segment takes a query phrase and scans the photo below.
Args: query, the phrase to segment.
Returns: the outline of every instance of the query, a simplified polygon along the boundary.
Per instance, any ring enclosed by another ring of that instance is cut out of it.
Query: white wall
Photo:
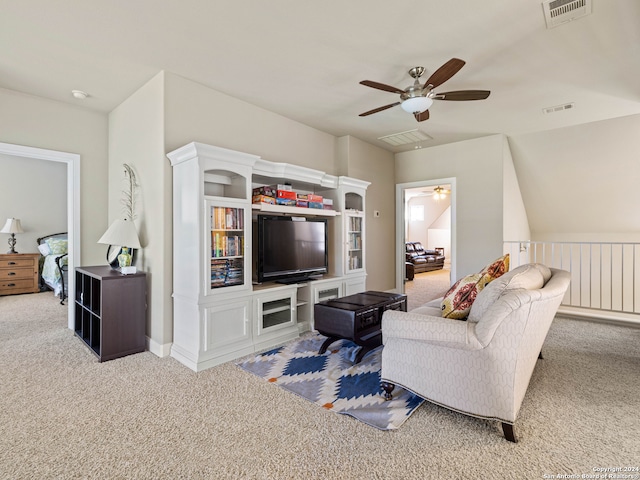
[[[38,253],[37,238],[56,233],[67,231],[67,166],[63,163],[0,154],[0,177],[3,181],[0,190],[0,229],[9,217],[20,218],[24,234],[16,234],[16,250],[20,253]],[[8,249],[7,240],[10,234],[0,234],[0,252],[4,253]]]
[[[165,146],[167,153],[193,141],[200,142],[256,155],[268,161],[289,163],[322,170],[335,175],[338,169],[336,157],[336,137],[312,128],[282,116],[234,98],[174,74],[167,72],[165,76],[166,100],[165,123]]]
[[[431,226],[428,230],[428,240],[427,244],[429,249],[444,248],[445,264],[451,264],[451,207],[449,206]]]
[[[508,140],[534,240],[611,241],[640,241],[640,216],[637,209],[640,204],[640,189],[637,182],[640,177],[640,114],[547,131],[513,136]]]
[[[77,154],[81,155],[80,164],[80,189],[81,261],[82,265],[105,264],[103,247],[96,243],[107,227],[107,116],[90,110],[5,89],[0,89],[0,142]],[[30,189],[29,185],[24,185],[24,189]],[[25,219],[29,217],[29,213],[25,213]],[[2,181],[6,181],[3,174]]]
[[[502,254],[503,236],[503,147],[504,137],[500,134],[477,139],[427,148],[396,154],[396,163],[395,178],[396,183],[405,183],[452,177],[456,178],[455,198],[457,219],[456,226],[456,269],[454,273],[457,278],[480,269],[485,265]]]
[[[445,229],[449,230],[449,239],[448,243],[450,248],[450,197],[448,194],[445,199],[435,200],[433,196],[417,196],[410,198],[407,202],[408,207],[407,218],[408,219],[406,241],[418,241],[422,243],[425,248],[432,249],[436,247],[443,247],[449,249],[442,244],[443,238],[434,232],[430,233],[430,229]],[[411,208],[415,205],[422,205],[424,208],[424,221],[413,220],[410,216]],[[447,218],[443,219],[442,217],[445,212],[449,212]],[[443,222],[448,222],[448,226],[440,224]],[[435,226],[434,223],[440,223]],[[450,185],[445,188],[449,189]]]
[[[503,224],[504,240],[509,241],[528,240],[531,236],[527,213],[524,205],[517,175],[513,163],[512,156],[506,138],[504,142],[503,159],[503,197],[504,213]]]
[[[340,161],[341,169],[340,174],[366,181],[371,182],[366,193],[366,255],[367,289],[382,291],[395,289],[395,225],[394,154],[350,136],[339,138],[342,149]],[[380,217],[374,217],[374,211],[380,212]]]
[[[171,212],[172,199],[170,166],[164,151],[164,74],[158,74],[109,114],[109,222],[125,217],[122,204],[123,192],[127,187],[125,180],[123,163],[131,165],[135,172],[140,186],[138,190],[135,222],[142,247],[136,265],[147,274],[147,335],[150,340],[149,350],[161,356],[170,354],[167,346],[172,340],[172,249]]]

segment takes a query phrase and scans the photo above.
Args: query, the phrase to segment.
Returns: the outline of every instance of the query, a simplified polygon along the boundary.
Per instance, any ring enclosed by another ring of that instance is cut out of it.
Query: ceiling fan
[[[451,191],[440,186],[438,186],[431,190],[428,189],[423,191],[417,196],[433,196],[435,200],[443,199],[447,196],[446,195],[451,193]]]
[[[464,90],[438,93],[434,92],[434,88],[438,87],[452,77],[465,65],[465,61],[456,58],[452,58],[433,73],[422,86],[419,79],[425,72],[425,67],[413,67],[408,72],[414,80],[414,84],[403,90],[399,88],[368,80],[364,80],[359,83],[372,88],[400,94],[400,101],[365,112],[359,115],[363,117],[400,105],[403,110],[414,114],[416,120],[420,122],[429,119],[429,113],[428,109],[432,104],[434,100],[463,101],[486,99],[490,95],[490,91],[484,90]]]
[[[440,199],[444,199],[446,195],[451,193],[450,190],[444,188],[440,186],[438,186],[434,189],[433,193],[434,199],[438,200]]]

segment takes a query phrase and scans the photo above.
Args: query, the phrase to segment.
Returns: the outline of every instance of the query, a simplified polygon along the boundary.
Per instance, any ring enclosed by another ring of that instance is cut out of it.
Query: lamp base
[[[106,254],[106,258],[108,263],[112,269],[120,271],[120,267],[118,257],[122,252],[122,247],[119,246],[109,245]],[[130,248],[129,253],[131,256],[131,264],[134,265],[136,256],[136,249]]]
[[[10,250],[6,253],[11,254],[15,254],[19,253],[14,249],[16,242],[15,235],[16,234],[12,233],[10,238],[8,239],[8,243],[10,247]]]

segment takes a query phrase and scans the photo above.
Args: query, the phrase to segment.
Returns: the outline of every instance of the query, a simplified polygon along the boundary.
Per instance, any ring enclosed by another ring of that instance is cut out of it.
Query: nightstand
[[[23,254],[17,253],[15,254],[0,254],[0,295],[35,293],[39,293],[38,278],[39,280],[38,267],[39,253],[27,253]]]

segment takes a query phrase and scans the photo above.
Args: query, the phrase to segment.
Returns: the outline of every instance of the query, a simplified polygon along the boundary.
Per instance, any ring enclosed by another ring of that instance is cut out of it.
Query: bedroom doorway
[[[76,266],[80,266],[80,214],[79,210],[80,200],[80,155],[75,154],[19,145],[0,143],[0,154],[26,158],[65,163],[66,167],[67,226],[69,255],[68,260],[69,271],[73,272]],[[68,308],[68,325],[69,329],[74,329],[74,319],[75,275],[69,275],[68,284],[69,296],[67,304]]]
[[[396,291],[407,293],[409,304],[414,308],[428,300],[441,290],[446,291],[455,277],[455,260],[456,230],[455,226],[456,210],[456,178],[440,178],[442,179],[426,180],[396,185],[396,243],[397,247],[396,256]],[[444,264],[442,269],[433,269],[429,266],[420,266],[415,268],[414,279],[410,281],[405,261],[406,242],[418,242],[425,250],[444,250]]]

